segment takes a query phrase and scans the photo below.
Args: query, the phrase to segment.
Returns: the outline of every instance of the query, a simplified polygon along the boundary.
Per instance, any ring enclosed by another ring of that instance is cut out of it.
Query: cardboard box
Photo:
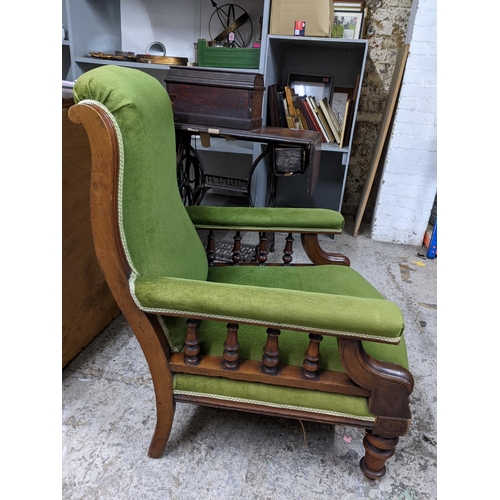
[[[305,36],[331,37],[331,33],[333,18],[333,4],[332,0],[273,0],[271,7],[270,26],[269,33],[273,35],[294,35],[295,21],[306,21]]]

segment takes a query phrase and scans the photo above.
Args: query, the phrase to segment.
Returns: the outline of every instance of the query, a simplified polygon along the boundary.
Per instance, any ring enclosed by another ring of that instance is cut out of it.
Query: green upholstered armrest
[[[290,289],[272,288],[163,277],[134,276],[130,283],[130,289],[139,308],[150,313],[187,316],[246,324],[263,324],[280,328],[397,344],[404,329],[404,320],[401,312],[397,305],[382,298],[369,298],[302,291]]]
[[[327,233],[341,233],[344,226],[344,217],[338,212],[333,210],[314,208],[289,208],[267,207],[260,208],[252,207],[227,207],[205,206],[191,206],[186,208],[191,220],[197,229],[208,229],[260,231]]]

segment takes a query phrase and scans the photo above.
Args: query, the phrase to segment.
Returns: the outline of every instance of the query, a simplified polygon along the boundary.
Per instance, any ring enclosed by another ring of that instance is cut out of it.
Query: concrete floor
[[[324,249],[346,254],[351,260],[351,265],[384,294],[399,305],[405,317],[410,368],[415,378],[415,388],[411,398],[413,420],[408,434],[401,438],[395,454],[388,462],[386,476],[377,482],[365,478],[357,464],[364,453],[361,430],[303,422],[304,430],[299,421],[178,404],[170,439],[162,459],[149,459],[146,455],[154,425],[154,396],[148,368],[135,338],[123,316],[118,316],[63,372],[63,422],[62,499],[158,499],[181,500],[197,499],[300,500],[329,499],[352,500],[357,499],[416,500],[437,498],[436,374],[437,328],[437,259],[424,259],[425,248],[375,242],[362,233],[354,239],[349,228],[335,240],[324,239]],[[303,257],[296,244],[294,260],[299,263]]]

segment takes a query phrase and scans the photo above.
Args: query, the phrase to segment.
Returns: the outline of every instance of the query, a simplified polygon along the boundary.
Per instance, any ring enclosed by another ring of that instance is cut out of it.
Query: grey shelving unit
[[[62,80],[75,80],[86,71],[104,64],[122,65],[139,69],[152,75],[163,84],[168,66],[163,65],[95,59],[87,56],[91,52],[113,53],[117,50],[145,52],[149,41],[162,41],[167,48],[167,54],[194,60],[195,53],[194,44],[199,38],[208,38],[208,20],[213,11],[212,3],[201,0],[108,0],[101,2],[94,0],[63,0],[62,21],[68,36],[62,42]],[[263,73],[266,88],[272,84],[285,84],[289,73],[331,74],[335,87],[354,87],[358,75],[361,88],[368,48],[367,40],[342,40],[323,38],[268,35],[271,0],[241,0],[236,3],[251,13],[256,39],[259,32],[259,17],[262,16],[262,32],[259,68],[247,71]],[[277,184],[277,205],[332,208],[341,211],[359,99],[358,95],[348,144],[341,149],[335,144],[323,144],[319,181],[312,197],[305,198],[306,176],[279,177]],[[263,144],[256,144],[251,148],[247,144],[213,140],[211,149],[203,149],[197,141],[207,166],[211,163],[231,169],[236,160],[239,166],[251,163],[262,151]],[[256,170],[252,182],[252,196],[256,206],[264,205],[267,166],[264,160]],[[263,107],[263,124],[267,124],[267,92]]]
[[[283,85],[287,82],[289,73],[331,75],[334,88],[354,88],[359,77],[358,88],[361,88],[367,55],[368,45],[367,40],[347,40],[327,38],[284,36],[268,35],[263,69],[266,87],[276,83]],[[337,144],[323,143],[322,147],[320,173],[318,184],[311,197],[305,198],[306,180],[304,176],[288,177],[279,177],[277,185],[277,205],[282,206],[311,207],[329,208],[341,211],[344,192],[348,169],[360,92],[358,90],[348,144],[341,148]]]

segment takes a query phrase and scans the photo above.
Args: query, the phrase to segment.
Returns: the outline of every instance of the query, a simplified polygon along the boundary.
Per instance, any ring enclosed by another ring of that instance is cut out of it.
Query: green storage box
[[[201,67],[228,68],[247,68],[254,69],[259,68],[260,48],[240,48],[218,47],[208,47],[206,39],[198,39],[198,65]]]

